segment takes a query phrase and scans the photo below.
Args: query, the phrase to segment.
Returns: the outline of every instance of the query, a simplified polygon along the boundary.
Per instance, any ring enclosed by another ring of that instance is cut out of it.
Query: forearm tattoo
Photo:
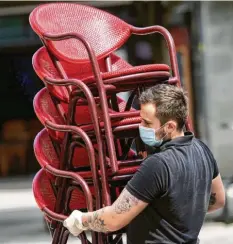
[[[115,202],[113,205],[114,209],[114,210],[117,214],[121,214],[130,211],[130,210],[132,207],[137,205],[139,201],[137,198],[132,195],[125,189],[124,189],[120,196]]]
[[[89,229],[90,229],[97,232],[105,232],[105,233],[110,231],[107,225],[113,221],[115,221],[114,219],[117,213],[118,214],[122,214],[126,212],[130,211],[131,208],[135,206],[139,203],[139,200],[128,192],[128,191],[124,189],[118,199],[115,201],[111,207],[106,207],[96,211],[84,214],[84,219],[82,224]]]
[[[103,218],[101,215],[104,215],[105,208],[98,210],[92,213],[87,213],[86,215],[86,219],[83,223],[83,226],[88,228],[94,231],[99,232],[108,232],[109,230],[107,228]]]
[[[214,205],[216,202],[216,193],[211,193],[209,202],[209,206]]]

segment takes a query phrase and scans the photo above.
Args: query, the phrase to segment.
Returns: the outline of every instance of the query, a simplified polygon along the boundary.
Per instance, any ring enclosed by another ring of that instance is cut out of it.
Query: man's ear
[[[166,133],[170,134],[171,133],[176,130],[177,126],[177,125],[176,121],[169,121],[167,125],[167,129]]]

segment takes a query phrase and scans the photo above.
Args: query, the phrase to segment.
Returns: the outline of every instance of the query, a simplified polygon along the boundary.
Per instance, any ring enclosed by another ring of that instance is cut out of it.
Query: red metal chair
[[[59,72],[59,68],[58,67],[51,56],[48,52],[45,47],[41,47],[33,56],[32,62],[34,69],[37,74],[44,82],[45,77],[56,79],[62,79],[69,78],[82,80],[86,84],[94,89],[96,87],[92,84],[95,83],[95,79],[92,74],[92,68],[90,64],[83,64],[69,63],[65,61],[60,60],[59,63],[63,70],[63,72]],[[104,85],[109,87],[109,92],[117,93],[117,90],[121,91],[125,89],[134,89],[125,81],[120,83],[119,77],[126,75],[132,75],[127,78],[135,79],[133,86],[138,86],[139,80],[135,75],[143,74],[145,70],[144,66],[138,66],[137,70],[131,65],[112,52],[109,56],[109,60],[112,60],[107,63],[105,59],[98,60],[98,63],[103,80]],[[169,67],[164,64],[156,64],[149,67],[149,71],[153,72],[153,68],[154,66],[158,69],[152,74],[154,75],[153,82],[156,82],[156,76],[158,81],[165,80],[169,77]],[[67,90],[62,91],[60,87],[58,90],[56,86],[49,89],[53,94],[63,101],[68,101],[68,94]],[[121,86],[118,89],[117,83]],[[114,86],[110,85],[114,84]]]
[[[53,143],[46,129],[44,129],[38,133],[34,141],[34,152],[38,162],[41,166],[48,174],[50,178],[54,179],[54,176],[56,176],[57,172],[64,175],[72,173],[77,174],[91,183],[91,185],[93,196],[99,196],[100,199],[100,193],[96,194],[99,190],[97,171],[97,166],[95,160],[94,148],[93,148],[92,144],[89,139],[85,138],[86,142],[86,149],[81,147],[77,147],[74,154],[76,155],[75,160],[69,161],[66,164],[66,168],[61,171],[61,162],[59,153],[57,153],[53,145]],[[71,132],[76,133],[81,131],[76,128],[69,127],[69,130],[74,130]],[[75,167],[75,171],[71,169]],[[85,165],[87,167],[81,167]],[[93,185],[95,186],[93,189]]]
[[[84,196],[88,194],[81,191],[77,191],[77,187],[79,187],[78,181],[75,181],[75,176],[82,177],[88,184],[89,190],[92,194],[92,196],[95,200],[95,205],[92,204],[94,209],[99,209],[101,205],[101,198],[99,182],[97,175],[97,170],[95,160],[94,149],[88,137],[85,137],[78,128],[74,127],[75,128],[69,127],[69,130],[76,133],[80,136],[81,135],[85,141],[86,150],[79,147],[75,152],[76,158],[72,163],[77,165],[79,168],[78,172],[71,172],[71,162],[68,161],[66,165],[66,170],[61,170],[61,156],[56,152],[52,142],[46,129],[44,129],[38,133],[34,141],[34,150],[37,160],[43,169],[48,173],[49,179],[55,180],[54,176],[63,175],[64,178],[68,176],[72,177],[72,182],[68,182],[66,178],[61,184],[61,181],[56,185],[57,189],[57,200],[55,210],[56,213],[64,213],[69,214],[72,212],[69,210],[74,210],[73,205],[78,209],[86,209],[87,205]],[[84,171],[80,167],[86,165],[90,166],[88,170]],[[58,236],[57,230],[54,237],[54,243],[56,243]],[[74,189],[76,189],[76,195],[71,198],[70,197]],[[57,224],[51,223],[53,230]],[[93,239],[97,238],[95,233],[93,233]],[[67,195],[65,200],[64,195]]]
[[[34,197],[39,208],[45,214],[45,218],[49,221],[54,220],[61,223],[61,227],[63,221],[68,217],[69,213],[65,215],[60,213],[57,213],[55,209],[56,199],[55,185],[54,184],[42,168],[34,177],[32,185]],[[70,198],[70,202],[69,207],[71,212],[72,211],[80,208],[80,203],[79,201],[80,197],[80,193],[77,188],[74,189]],[[108,234],[97,242],[99,244],[103,244],[104,239],[107,236],[111,237],[108,243],[113,244],[120,243],[121,238],[123,229],[121,232],[111,233]],[[55,235],[53,236],[53,244],[66,244],[68,239],[69,234],[68,230],[64,231],[64,227],[62,231],[63,231],[59,237],[57,242],[54,242],[55,236],[59,234],[58,232],[55,232]],[[85,200],[85,205],[88,211],[93,211],[92,201],[91,200],[91,194],[87,192]],[[85,232],[84,232],[78,236],[81,240],[82,244],[92,244],[97,243],[94,241],[90,242],[87,238]],[[81,186],[83,190],[88,189],[88,188],[84,180],[81,177],[77,178],[77,176],[75,180],[79,180]],[[112,235],[116,235],[113,239]]]
[[[73,33],[77,33],[85,38],[89,44],[94,50],[98,61],[107,57],[125,43],[129,38],[131,34],[143,34],[160,31],[168,33],[164,28],[157,27],[153,30],[148,29],[143,29],[145,33],[137,32],[137,28],[133,29],[133,27],[120,19],[106,12],[89,6],[72,3],[52,3],[40,5],[31,12],[29,19],[32,29],[40,36],[42,40],[46,42],[46,46],[60,59],[71,63],[84,64],[90,63],[90,58],[84,43],[74,39],[55,42],[50,40],[45,40],[47,35],[58,35],[67,34],[71,37]],[[114,75],[108,74],[107,77],[122,76],[122,75],[148,72],[153,71],[169,71],[169,67],[161,65],[145,65],[133,68],[134,70],[120,70]],[[85,77],[89,77],[86,74]]]
[[[69,216],[70,212],[76,209],[80,209],[81,206],[87,208],[89,212],[94,210],[92,197],[88,186],[84,179],[78,175],[75,175],[70,172],[66,172],[65,174],[57,173],[58,177],[66,177],[75,179],[75,181],[79,183],[82,189],[85,194],[85,203],[80,204],[80,192],[77,188],[72,191],[71,199],[69,205],[70,211],[68,211],[66,215],[59,213],[57,213],[55,208],[56,202],[56,194],[54,190],[55,186],[54,184],[42,168],[35,176],[33,180],[33,194],[38,206],[45,215],[47,219],[54,220],[60,222],[62,222]],[[67,230],[61,237],[59,242],[52,242],[58,244],[58,243],[63,244],[67,243],[68,235],[69,237],[69,233]],[[91,243],[87,239],[85,233],[83,233],[79,236],[83,244]],[[57,237],[54,235],[53,240]],[[54,234],[58,235],[59,233]]]
[[[135,80],[140,81],[153,77],[156,78],[156,71],[165,72],[164,78],[168,79],[170,75],[164,71],[169,71],[168,65],[154,64],[133,67],[121,60],[122,65],[120,69],[114,69],[113,63],[112,52],[122,46],[132,34],[149,34],[155,32],[161,32],[165,37],[168,42],[172,63],[173,72],[179,71],[175,64],[176,58],[174,51],[174,43],[168,31],[164,28],[159,26],[155,26],[151,29],[144,28],[140,29],[135,28],[118,18],[108,13],[98,9],[83,5],[68,3],[55,3],[42,5],[34,9],[30,15],[29,20],[33,29],[41,38],[51,55],[55,54],[58,60],[53,59],[61,75],[66,79],[66,74],[61,64],[56,61],[64,60],[71,64],[79,64],[80,69],[71,65],[71,73],[78,69],[75,73],[79,75],[78,79],[96,82],[96,71],[103,81],[109,84],[120,82],[119,85],[124,85],[129,80],[133,81],[133,85],[135,85]],[[92,71],[93,65],[97,65],[98,70]],[[174,74],[177,82],[179,73]],[[94,64],[98,59],[99,63]],[[59,36],[57,39],[55,36]],[[123,83],[119,81],[124,81]]]

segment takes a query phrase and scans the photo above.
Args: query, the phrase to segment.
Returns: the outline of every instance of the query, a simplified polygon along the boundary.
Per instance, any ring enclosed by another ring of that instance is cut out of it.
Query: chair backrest
[[[64,104],[69,102],[69,96],[67,90],[64,86],[59,86],[53,85],[46,83],[45,77],[55,79],[61,79],[65,78],[59,74],[50,57],[45,47],[42,47],[36,51],[36,52],[33,56],[33,61],[32,61],[34,69],[37,74],[41,80],[43,80],[50,93],[60,101],[65,103],[61,103],[64,111],[67,111],[67,106],[68,105]],[[62,61],[61,64],[68,78],[87,79],[92,76],[92,71],[90,66],[81,64],[80,65],[72,64]],[[125,68],[126,67],[133,67],[115,54],[110,54],[111,64],[111,71],[115,72]],[[76,117],[79,118],[75,123],[83,124],[90,123],[91,119],[90,118],[90,114],[87,110],[88,110],[88,106],[79,106],[79,108],[76,112]],[[103,59],[99,61],[101,72],[107,72],[106,62]],[[122,99],[118,98],[118,103],[120,103]]]
[[[60,74],[52,61],[50,56],[46,48],[44,47],[40,47],[34,54],[32,60],[33,67],[36,73],[39,77],[40,79],[44,81],[44,78],[47,77],[55,79],[64,79],[61,74]],[[89,76],[90,77],[93,76],[92,68],[91,68],[90,64],[82,64],[76,65],[78,64],[69,63],[65,61],[59,61],[61,65],[64,70],[67,77],[70,78],[75,78],[81,80],[87,80]],[[131,68],[132,66],[124,60],[112,52],[109,56],[109,57],[111,61],[111,71],[118,71],[122,69]],[[101,72],[104,73],[108,71],[105,59],[100,59],[98,62],[100,69]]]
[[[119,18],[111,14],[99,9],[85,5],[82,5],[74,3],[50,3],[41,5],[34,9],[31,13],[29,19],[30,24],[33,30],[43,39],[45,34],[50,34],[54,35],[72,33],[77,33],[84,37],[94,50],[98,60],[107,56],[112,52],[122,46],[128,39],[131,33],[130,25]],[[89,62],[88,54],[83,44],[79,40],[71,39],[56,41],[45,41],[50,50],[59,58],[69,62],[82,63]]]
[[[42,169],[38,171],[34,177],[32,185],[34,197],[37,204],[40,209],[43,210],[43,208],[47,207],[49,209],[53,211],[55,206],[56,200],[50,181],[46,173],[43,169]]]
[[[64,118],[62,118],[54,104],[48,91],[46,88],[42,88],[36,95],[34,98],[33,103],[35,113],[37,117],[44,126],[45,126],[46,119],[56,124],[58,124],[62,125],[66,124]],[[62,132],[56,132],[50,129],[48,129],[49,134],[56,140],[58,141],[62,141],[64,137],[64,133]]]
[[[62,102],[59,103],[60,106],[56,106],[57,104],[53,102],[51,96],[46,88],[43,88],[38,92],[34,98],[34,102],[33,103],[35,112],[38,118],[44,126],[46,120],[48,120],[57,124],[67,124],[67,120],[65,119],[68,113],[69,104]],[[88,106],[86,105],[82,105],[80,104],[76,110],[75,113],[75,122],[78,126],[79,125],[91,124],[92,122],[90,111]],[[57,133],[51,132],[54,139],[55,133],[60,138],[61,134],[63,138],[62,133]]]
[[[56,200],[54,192],[52,186],[52,184],[54,184],[43,169],[42,169],[38,171],[34,177],[32,185],[34,198],[38,206],[42,211],[45,207],[52,211],[56,210],[55,209]],[[64,207],[68,208],[68,213],[71,213],[71,211],[79,209],[87,209],[87,205],[88,205],[85,197],[82,191],[78,188],[74,188],[70,193],[71,193],[71,197],[67,196],[64,196],[64,199],[66,199],[66,206]],[[92,185],[89,188],[93,195],[94,195],[94,189]],[[68,199],[68,204],[67,202]]]
[[[46,84],[44,78],[47,77],[55,79],[62,79],[61,75],[59,74],[50,57],[45,47],[41,47],[41,48],[37,50],[34,54],[32,58],[32,63],[34,70],[38,76],[45,84],[49,91],[55,96],[61,100],[64,101],[68,100],[69,95],[67,90],[65,87],[61,86],[55,86],[48,84]],[[70,69],[71,71],[74,69]]]
[[[34,141],[34,150],[37,160],[41,166],[42,167],[44,167],[48,164],[57,169],[61,168],[60,167],[59,154],[58,156],[56,152],[50,137],[46,129],[42,129],[37,135]],[[73,156],[71,159],[72,166],[76,168],[84,166],[90,166],[89,159],[87,151],[84,147],[75,147]]]
[[[63,79],[66,77],[63,77],[55,66],[48,52],[45,47],[42,47],[36,51],[33,56],[32,60],[32,64],[34,69],[36,73],[39,77],[45,84],[46,86],[53,95],[58,98],[62,101],[68,101],[69,96],[67,87],[63,86],[59,86],[53,85],[46,83],[45,77],[46,78],[59,79]],[[75,78],[80,80],[85,79],[91,76],[93,76],[92,69],[90,65],[91,64],[78,64],[80,65],[64,62],[66,61],[59,61],[60,64],[65,73],[65,76],[70,79]],[[106,72],[107,71],[104,59],[100,59],[99,63],[102,72]]]
[[[58,156],[55,150],[51,140],[48,133],[46,129],[45,128],[39,132],[35,138],[33,148],[34,146],[34,151],[36,158],[38,162],[41,166],[43,168],[48,164],[57,169],[59,169],[60,165]]]

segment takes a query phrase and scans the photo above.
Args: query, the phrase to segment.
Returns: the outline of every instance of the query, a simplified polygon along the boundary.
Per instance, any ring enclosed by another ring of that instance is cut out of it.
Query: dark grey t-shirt
[[[194,244],[198,243],[198,236],[208,209],[212,179],[216,177],[219,173],[216,161],[208,147],[202,142],[194,137],[192,133],[187,132],[184,136],[164,143],[161,148],[160,152],[154,154],[150,156],[143,162],[138,171],[128,183],[126,189],[137,198],[149,203],[148,207],[131,222],[127,228],[127,244],[133,244],[156,243]]]

